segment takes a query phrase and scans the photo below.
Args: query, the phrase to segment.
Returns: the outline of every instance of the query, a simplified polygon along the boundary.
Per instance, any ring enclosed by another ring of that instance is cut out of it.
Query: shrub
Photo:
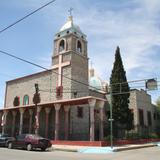
[[[140,139],[140,137],[139,133],[135,132],[131,132],[126,134],[126,139]]]
[[[110,141],[111,136],[109,134],[108,136],[103,138],[104,141]],[[113,140],[115,140],[115,139],[112,135]]]
[[[156,139],[160,137],[155,133],[151,133],[150,135],[149,133],[149,138]]]

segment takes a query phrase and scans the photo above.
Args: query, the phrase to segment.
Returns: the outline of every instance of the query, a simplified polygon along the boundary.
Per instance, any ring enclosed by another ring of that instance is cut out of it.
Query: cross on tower
[[[68,11],[70,15],[71,17],[72,15],[73,7],[72,9],[71,7]]]
[[[59,63],[53,66],[53,69],[57,69],[58,67],[58,87],[62,86],[62,75],[63,77],[62,72],[62,68],[66,66],[69,66],[71,62],[70,61],[64,62],[63,61],[62,54],[59,54]]]

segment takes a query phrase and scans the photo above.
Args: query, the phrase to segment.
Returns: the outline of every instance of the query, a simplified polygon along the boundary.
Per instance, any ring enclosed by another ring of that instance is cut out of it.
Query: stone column
[[[104,101],[98,101],[97,104],[100,111],[100,115],[98,116],[100,116],[99,129],[99,136],[100,140],[103,140],[104,136],[104,127],[103,129],[104,125],[103,127],[104,117],[104,113],[103,115],[104,111]]]
[[[69,115],[68,117],[70,106],[66,105],[68,106],[64,106],[65,116],[65,140],[69,139],[68,138],[69,128]]]
[[[29,109],[29,117],[30,115],[29,120],[29,133],[32,133],[32,122],[33,110],[31,109]]]
[[[23,117],[25,110],[24,108],[21,108],[19,109],[20,113],[20,121],[19,134],[22,134],[23,130]]]
[[[37,106],[36,110],[37,108],[36,112],[35,119],[36,122],[35,127],[35,134],[38,135],[39,133],[39,117],[41,109],[41,106]]]
[[[46,117],[45,122],[46,120],[45,129],[45,137],[48,138],[48,129],[49,125],[48,127],[49,123],[48,125],[49,119],[49,114],[51,110],[51,108],[45,108]]]
[[[2,134],[6,133],[5,132],[6,124],[6,122],[8,111],[6,110],[4,110],[2,117],[2,125],[1,123],[2,127]]]
[[[16,120],[16,116],[17,112],[16,111],[12,111],[12,118],[13,116],[12,123],[12,136],[16,135],[15,134],[15,128]]]
[[[95,125],[94,122],[95,124],[94,117],[94,109],[96,101],[96,99],[89,99],[88,101],[90,109],[90,141],[94,141],[95,135]]]
[[[59,138],[59,112],[61,105],[62,104],[54,104],[56,113],[55,118],[55,140],[58,140]]]

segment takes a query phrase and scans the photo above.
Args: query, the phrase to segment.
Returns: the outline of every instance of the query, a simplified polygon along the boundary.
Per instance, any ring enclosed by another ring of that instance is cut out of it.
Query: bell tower
[[[57,84],[56,90],[58,99],[64,99],[81,97],[89,95],[88,86],[83,84],[88,84],[88,62],[87,47],[87,43],[86,36],[80,29],[73,21],[73,17],[70,15],[67,20],[67,22],[63,25],[59,31],[55,36],[54,41],[54,47],[52,59],[52,68],[58,73]]]

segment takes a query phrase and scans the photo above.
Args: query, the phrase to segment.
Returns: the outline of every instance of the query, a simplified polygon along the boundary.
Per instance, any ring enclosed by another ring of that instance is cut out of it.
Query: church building
[[[52,61],[51,69],[46,70],[41,72],[29,75],[12,80],[6,82],[6,86],[4,108],[0,110],[0,119],[1,121],[0,132],[9,134],[13,136],[17,134],[28,133],[35,133],[47,138],[54,140],[86,140],[91,141],[98,140],[102,140],[104,136],[104,124],[105,112],[104,105],[106,101],[105,94],[103,87],[97,88],[95,86],[91,87],[89,82],[88,63],[89,60],[87,50],[87,41],[86,36],[77,25],[74,24],[72,16],[69,16],[66,23],[61,28],[54,38],[54,47],[51,61]],[[100,85],[93,77],[91,83]],[[94,70],[92,69],[90,75],[94,76]]]

